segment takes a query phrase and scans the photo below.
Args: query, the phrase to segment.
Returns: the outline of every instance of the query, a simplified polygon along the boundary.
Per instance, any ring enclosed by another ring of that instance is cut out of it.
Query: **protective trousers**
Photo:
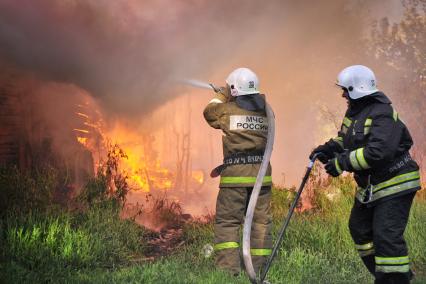
[[[384,283],[389,284],[396,283],[401,284],[408,283],[412,274],[409,265],[408,250],[403,236],[408,220],[410,210],[415,193],[411,193],[381,202],[371,208],[362,204],[356,200],[351,212],[349,223],[350,232],[361,258],[368,269],[375,277],[375,283]]]
[[[230,272],[235,275],[239,274],[243,265],[240,250],[240,243],[241,238],[240,233],[247,207],[252,191],[252,187],[243,187],[241,188],[233,187],[221,188],[218,195],[216,206],[216,216],[214,228],[215,239],[214,240],[215,257],[216,265],[221,268]],[[271,187],[262,187],[257,202],[254,215],[251,233],[251,251],[254,268],[257,273],[266,261],[267,257],[271,254],[272,242],[271,230],[272,226],[271,206],[270,202],[271,198]]]

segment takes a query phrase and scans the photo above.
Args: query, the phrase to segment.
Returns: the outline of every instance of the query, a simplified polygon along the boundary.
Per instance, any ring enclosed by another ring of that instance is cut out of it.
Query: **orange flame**
[[[173,188],[176,176],[168,169],[163,167],[161,163],[156,156],[152,145],[154,141],[152,137],[145,137],[136,131],[116,121],[114,127],[106,127],[100,111],[95,104],[87,101],[83,104],[76,105],[79,109],[76,114],[82,122],[82,125],[73,129],[76,133],[76,137],[77,141],[89,150],[94,158],[95,162],[95,172],[104,159],[106,154],[107,144],[112,142],[117,143],[127,156],[120,161],[120,167],[122,171],[128,178],[128,182],[130,187],[135,190],[141,190],[147,192],[151,190],[169,190]],[[202,184],[204,181],[204,173],[201,171],[193,171],[191,177],[193,181]]]

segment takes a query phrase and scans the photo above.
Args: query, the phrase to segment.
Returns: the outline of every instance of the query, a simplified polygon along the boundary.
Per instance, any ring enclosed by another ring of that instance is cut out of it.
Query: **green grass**
[[[54,214],[38,213],[31,213],[24,216],[9,215],[2,222],[1,232],[2,236],[1,251],[2,264],[1,268],[8,272],[0,279],[10,279],[6,282],[19,282],[30,279],[38,279],[43,282],[48,279],[53,279],[62,273],[66,274],[83,269],[97,269],[101,268],[108,269],[132,265],[134,259],[142,257],[144,247],[143,238],[145,231],[134,223],[130,221],[120,220],[117,208],[109,203],[103,203],[95,206],[86,212],[77,214],[63,213]]]
[[[115,206],[104,202],[93,206],[89,210],[79,213],[32,213],[24,215],[9,215],[2,220],[0,228],[1,240],[0,282],[11,283],[45,282],[62,283],[249,283],[245,276],[234,277],[215,268],[213,258],[205,258],[201,251],[203,246],[213,240],[213,224],[187,224],[184,229],[185,245],[173,254],[153,262],[140,261],[143,257],[145,232],[132,222],[120,220]],[[268,275],[268,279],[273,283],[372,283],[373,279],[363,266],[354,248],[347,226],[347,222],[353,200],[353,185],[347,180],[335,180],[325,188],[316,189],[316,210],[305,213],[295,214],[279,253]],[[415,283],[426,283],[426,201],[417,199],[412,209],[411,216],[406,235],[417,276]],[[278,230],[285,215],[293,194],[281,189],[273,189],[273,212],[275,220],[275,235]],[[342,188],[342,194],[332,202],[326,198],[326,193],[336,188]]]

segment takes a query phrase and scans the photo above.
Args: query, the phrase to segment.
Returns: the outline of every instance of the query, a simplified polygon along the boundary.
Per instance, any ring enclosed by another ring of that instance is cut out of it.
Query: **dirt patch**
[[[177,250],[185,244],[185,241],[183,237],[183,231],[182,227],[163,229],[159,233],[154,232],[146,241],[149,246],[145,252],[146,260],[149,261],[153,261],[161,257],[169,255]]]
[[[212,222],[214,215],[210,214],[199,217],[194,217],[189,214],[185,214],[177,201],[171,201],[165,198],[157,197],[147,194],[143,203],[127,203],[124,207],[121,213],[121,218],[129,219],[149,230],[142,241],[145,248],[144,261],[153,261],[157,259],[171,254],[177,251],[189,241],[184,238],[184,228],[187,223],[198,223],[202,224]]]
[[[130,219],[149,230],[149,231],[142,241],[144,246],[147,247],[144,254],[145,256],[145,261],[153,261],[164,256],[166,256],[176,251],[186,243],[183,236],[183,227],[187,222],[191,222],[192,218],[191,214],[183,214],[179,204],[175,202],[170,202],[165,199],[152,199],[142,205],[138,204],[128,204],[123,209],[121,214],[122,218]]]

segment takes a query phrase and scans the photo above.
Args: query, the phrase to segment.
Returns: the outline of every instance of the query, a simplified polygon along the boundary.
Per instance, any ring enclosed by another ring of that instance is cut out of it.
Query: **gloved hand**
[[[334,159],[329,160],[325,166],[326,172],[330,175],[334,177],[340,176],[339,175],[343,172],[341,168],[337,158],[332,158]]]
[[[327,163],[329,159],[333,158],[332,154],[328,152],[327,146],[323,145],[316,147],[311,153],[309,157],[310,161],[316,153],[317,155],[317,159],[321,161],[321,163],[325,164]]]
[[[229,102],[231,99],[230,93],[227,89],[226,87],[222,87],[222,86],[219,87],[212,84],[210,84],[210,85],[215,93],[216,93],[216,98],[217,98],[223,102]]]

